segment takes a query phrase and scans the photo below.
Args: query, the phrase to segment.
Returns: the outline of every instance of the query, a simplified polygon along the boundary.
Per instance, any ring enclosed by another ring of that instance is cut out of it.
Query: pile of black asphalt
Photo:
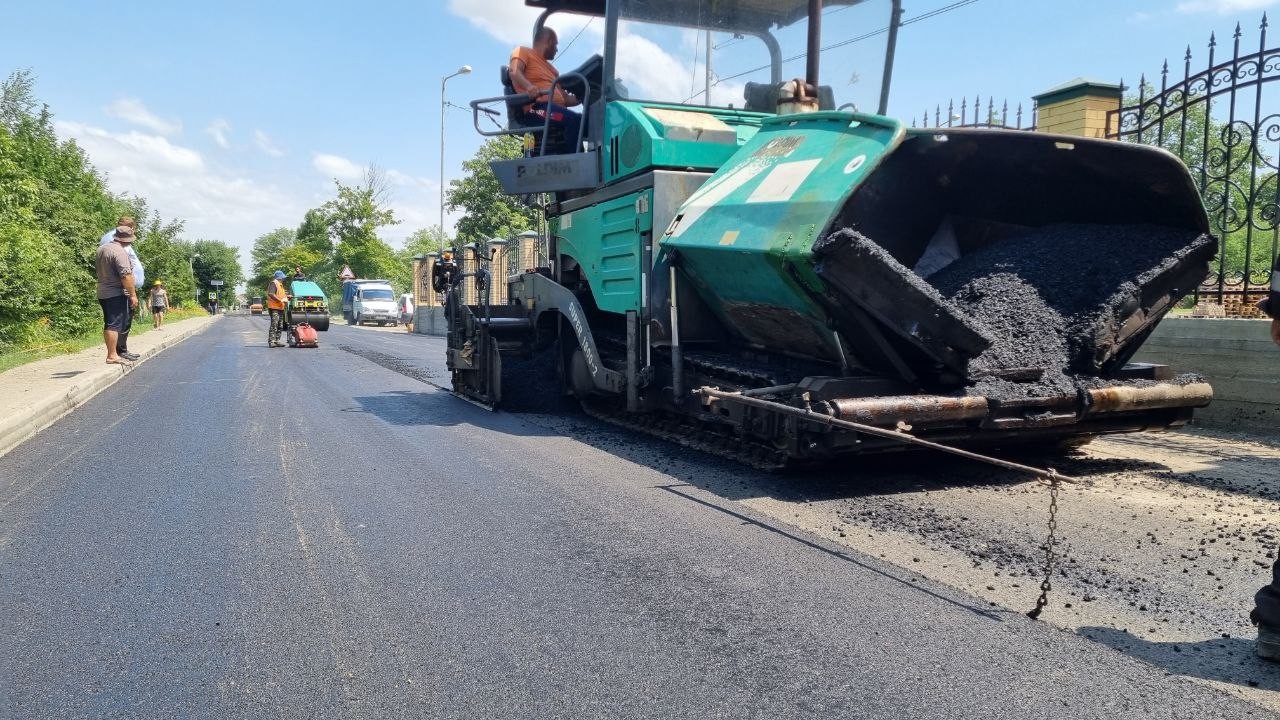
[[[1054,396],[1073,392],[1097,372],[1092,364],[1101,346],[1114,342],[1120,323],[1148,283],[1190,256],[1205,256],[1214,239],[1181,229],[1147,225],[1062,225],[1037,228],[969,253],[928,278],[928,283],[985,330],[993,345],[970,362],[969,375],[974,382],[969,392],[997,399]],[[1028,376],[1016,377],[1019,369],[1037,369]]]
[[[505,353],[502,358],[502,409],[509,412],[530,413],[564,413],[577,411],[578,407],[576,400],[563,394],[557,375],[558,346],[553,343],[547,347],[536,351],[527,357],[516,353]]]

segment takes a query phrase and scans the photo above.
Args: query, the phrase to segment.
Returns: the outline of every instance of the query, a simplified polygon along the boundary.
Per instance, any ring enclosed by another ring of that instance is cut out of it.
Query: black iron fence
[[[1108,138],[1163,147],[1181,157],[1194,175],[1220,245],[1219,257],[1210,279],[1198,289],[1197,297],[1226,305],[1226,315],[1253,315],[1252,302],[1265,294],[1280,240],[1280,102],[1266,94],[1267,86],[1280,78],[1280,48],[1267,48],[1268,20],[1263,15],[1256,51],[1242,47],[1243,33],[1237,24],[1229,51],[1220,48],[1215,36],[1210,35],[1205,62],[1193,69],[1193,53],[1189,45],[1183,58],[1183,73],[1171,73],[1167,60],[1160,73],[1158,89],[1144,74],[1138,83],[1136,96],[1127,97],[1119,109],[1108,113]]]
[[[912,117],[912,127],[923,128],[970,128],[974,127],[1031,130],[1035,129],[1036,119],[1034,106],[1026,116],[1027,124],[1024,128],[1024,113],[1022,105],[1018,104],[1011,114],[1008,101],[1004,99],[998,107],[994,98],[989,97],[984,108],[980,95],[975,97],[973,103],[969,104],[967,98],[962,98],[958,106],[953,99],[949,101],[945,109],[940,105],[935,106],[932,115],[927,108],[921,117]]]

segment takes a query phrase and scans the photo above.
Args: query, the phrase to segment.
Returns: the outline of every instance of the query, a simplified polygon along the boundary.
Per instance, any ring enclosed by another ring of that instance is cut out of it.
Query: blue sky
[[[366,164],[375,163],[388,172],[394,209],[403,223],[383,233],[395,246],[408,233],[438,222],[440,79],[466,62],[477,71],[448,81],[448,100],[462,106],[471,98],[498,94],[497,71],[534,17],[519,0],[371,0],[367,2],[225,2],[12,0],[2,14],[7,26],[0,52],[0,74],[31,67],[38,79],[37,95],[53,109],[61,137],[77,137],[116,191],[144,195],[162,214],[187,220],[189,238],[222,239],[247,251],[254,238],[278,226],[296,227],[305,211],[331,197],[334,178],[354,182]],[[951,97],[990,95],[1029,105],[1031,96],[1073,77],[1086,76],[1113,82],[1158,72],[1164,57],[1178,64],[1188,43],[1201,63],[1210,30],[1227,41],[1238,20],[1244,27],[1244,44],[1255,49],[1261,12],[1280,5],[1280,0],[979,0],[902,29],[889,114],[910,118]],[[635,82],[641,89],[697,87],[702,77],[700,38],[694,33],[660,35],[639,30],[627,36]],[[866,107],[878,89],[882,36],[823,54],[823,80],[835,86],[838,101],[855,100]],[[480,144],[469,114],[452,108],[446,114],[446,183]],[[824,45],[880,27],[878,7],[833,14],[824,24]],[[753,66],[760,47],[719,35],[712,64],[720,76]],[[600,22],[594,22],[556,62],[562,70],[573,67],[600,46]],[[905,0],[906,20],[952,4],[955,0]],[[561,51],[584,24],[568,18],[552,21],[561,34]],[[742,78],[718,84],[712,99],[734,98]],[[803,62],[787,65],[785,76],[803,75]]]

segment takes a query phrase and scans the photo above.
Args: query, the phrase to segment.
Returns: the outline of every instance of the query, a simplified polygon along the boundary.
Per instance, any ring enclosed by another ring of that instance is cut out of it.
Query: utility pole
[[[470,65],[462,65],[457,71],[441,78],[441,110],[440,114],[441,126],[440,149],[440,163],[439,218],[441,234],[444,235],[444,213],[445,179],[444,175],[445,169],[445,124],[446,102],[445,90],[447,81],[452,78],[457,76],[471,73],[472,69]]]
[[[704,105],[711,106],[710,90],[712,83],[711,52],[712,52],[711,39],[711,30],[707,28],[705,38],[705,61],[704,65],[705,73],[705,86]]]

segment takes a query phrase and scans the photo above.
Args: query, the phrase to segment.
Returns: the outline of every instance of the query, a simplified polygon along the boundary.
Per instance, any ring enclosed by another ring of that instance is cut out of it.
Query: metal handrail
[[[546,156],[546,139],[549,132],[551,121],[550,105],[554,97],[555,88],[562,86],[562,81],[566,78],[577,78],[581,81],[584,91],[583,97],[579,99],[584,112],[578,129],[578,135],[575,147],[575,152],[581,152],[583,136],[586,127],[591,89],[586,77],[580,73],[573,71],[560,75],[554,80],[548,91],[548,108],[544,122],[544,127],[542,141],[540,145],[540,156]]]
[[[490,116],[501,115],[501,112],[484,106],[502,101],[509,106],[519,101],[525,104],[530,104],[534,102],[527,93],[515,93],[506,95],[478,99],[470,102],[473,112],[473,125],[478,134],[485,137],[522,134],[533,130],[537,127],[532,125],[513,127],[507,127],[495,130],[483,130],[479,123],[480,112]],[[554,97],[554,90],[562,85],[562,80],[569,78],[577,78],[581,81],[584,91],[581,103],[584,111],[582,121],[579,125],[577,147],[581,147],[587,121],[586,110],[589,106],[591,87],[585,76],[577,72],[568,72],[558,76],[549,89],[549,99]],[[551,114],[549,110],[543,124],[540,154],[545,155],[546,142],[551,122]]]
[[[501,101],[509,105],[517,101],[531,102],[527,93],[516,93],[514,94],[478,99],[470,102],[473,112],[473,121],[474,127],[478,134],[487,137],[492,137],[506,135],[521,134],[530,130],[535,126],[505,127],[496,130],[484,130],[479,124],[479,116],[482,112],[491,116],[498,116],[504,114],[496,110],[483,106]]]

